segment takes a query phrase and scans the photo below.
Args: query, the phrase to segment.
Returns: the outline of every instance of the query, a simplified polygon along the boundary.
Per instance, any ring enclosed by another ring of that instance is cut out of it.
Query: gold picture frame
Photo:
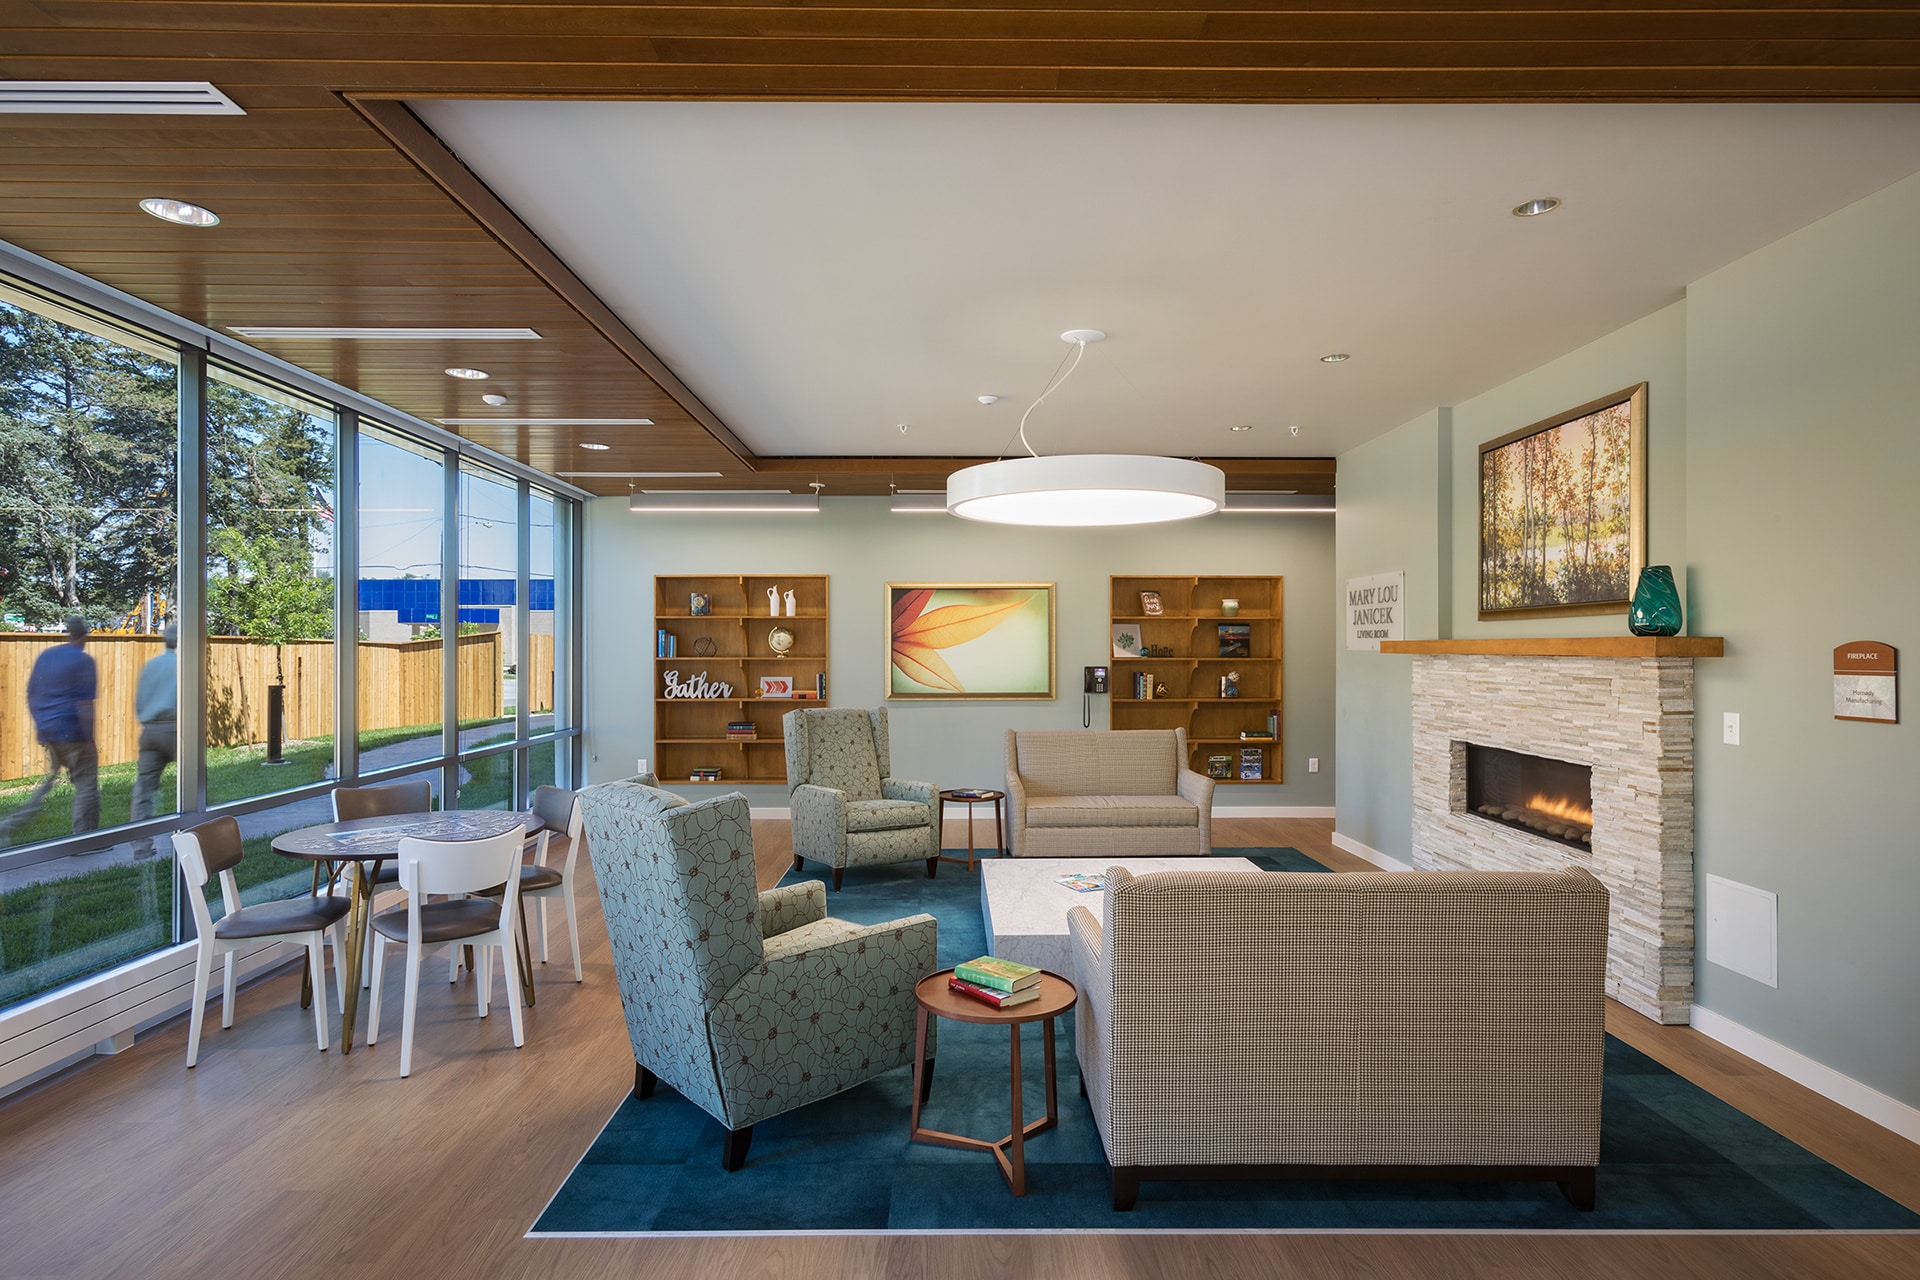
[[[1478,465],[1478,617],[1483,620],[1626,613],[1646,554],[1646,404],[1648,384],[1643,382],[1481,444]]]
[[[885,698],[896,701],[1049,700],[1056,697],[1055,638],[1056,583],[891,583],[885,586],[885,620],[888,661]]]

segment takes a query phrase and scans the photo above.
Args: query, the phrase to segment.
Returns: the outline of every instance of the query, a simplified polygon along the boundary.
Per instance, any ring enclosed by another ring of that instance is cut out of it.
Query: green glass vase
[[[1679,633],[1683,624],[1683,611],[1670,566],[1652,565],[1643,568],[1632,600],[1629,616],[1629,628],[1632,634],[1639,636],[1673,636]]]

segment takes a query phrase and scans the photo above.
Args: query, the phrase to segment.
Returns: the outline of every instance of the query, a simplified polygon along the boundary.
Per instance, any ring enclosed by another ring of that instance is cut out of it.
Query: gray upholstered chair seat
[[[501,909],[498,901],[482,897],[470,897],[423,904],[420,909],[423,946],[443,943],[500,929]],[[373,928],[386,937],[404,941],[408,936],[408,910],[403,906],[376,914],[371,921]]]
[[[1027,800],[1027,825],[1034,828],[1137,827],[1196,827],[1199,823],[1199,806],[1175,797],[1135,795],[1036,796]]]
[[[887,799],[851,801],[847,805],[847,828],[849,832],[880,831],[929,826],[933,818],[929,806],[917,802]]]
[[[214,923],[214,936],[225,939],[253,938],[328,928],[344,918],[349,908],[348,899],[334,896],[302,897],[246,906]]]

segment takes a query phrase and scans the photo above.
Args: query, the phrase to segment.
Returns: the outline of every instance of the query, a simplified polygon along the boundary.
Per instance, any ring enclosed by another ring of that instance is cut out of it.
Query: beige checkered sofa
[[[1007,731],[1005,765],[1010,851],[1017,857],[1097,857],[1209,855],[1214,781],[1188,768],[1185,729],[1112,731],[1084,730]]]
[[[1114,1209],[1132,1208],[1141,1181],[1205,1177],[1332,1177],[1551,1180],[1581,1209],[1592,1208],[1599,1147],[1608,894],[1598,880],[1579,868],[1559,873],[1414,872],[1361,874],[1164,872],[1138,876],[1111,867],[1104,899],[1105,927],[1083,906],[1068,916],[1081,999],[1074,1013],[1080,1074],[1112,1169]]]

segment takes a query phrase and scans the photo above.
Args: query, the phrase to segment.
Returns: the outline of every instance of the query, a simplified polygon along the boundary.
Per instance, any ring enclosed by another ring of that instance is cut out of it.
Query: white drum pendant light
[[[1109,454],[1038,456],[1026,442],[1025,419],[1074,372],[1087,345],[1105,338],[1099,330],[1068,330],[1061,339],[1077,345],[1072,364],[1044,390],[1022,417],[1019,439],[1031,456],[977,465],[953,472],[947,484],[946,508],[952,515],[977,521],[1030,526],[1077,527],[1147,524],[1195,518],[1221,510],[1225,502],[1225,476],[1219,469],[1193,460],[1149,455]]]

